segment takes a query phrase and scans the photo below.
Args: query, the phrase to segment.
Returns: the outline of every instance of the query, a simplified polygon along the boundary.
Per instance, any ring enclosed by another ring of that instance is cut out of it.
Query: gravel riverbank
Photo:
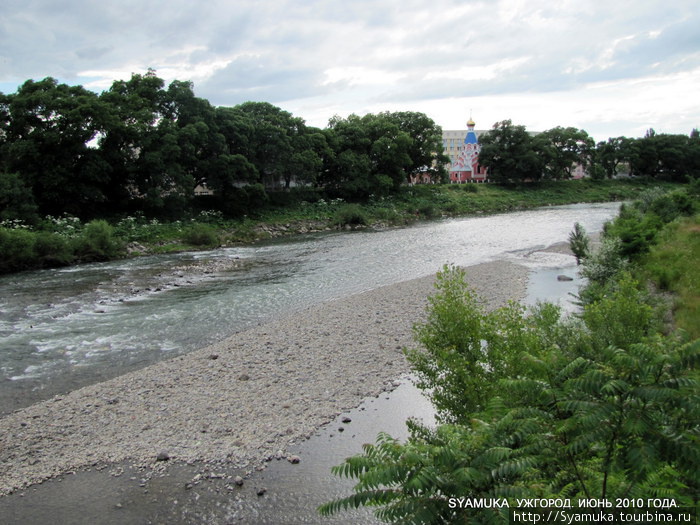
[[[434,277],[430,276],[381,288],[314,307],[237,334],[212,346],[18,410],[0,419],[0,496],[68,472],[89,468],[113,468],[125,461],[146,469],[161,469],[171,462],[201,462],[249,468],[311,435],[315,430],[341,412],[358,405],[363,398],[394,388],[397,379],[409,370],[401,348],[413,345],[411,326],[424,317],[427,296],[433,293]],[[527,285],[527,268],[503,260],[469,267],[467,277],[474,288],[492,307],[523,296]]]

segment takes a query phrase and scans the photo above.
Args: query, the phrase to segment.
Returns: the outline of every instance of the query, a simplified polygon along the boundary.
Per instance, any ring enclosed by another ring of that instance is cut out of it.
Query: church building
[[[449,174],[449,179],[451,183],[481,182],[486,182],[488,177],[487,170],[478,164],[478,155],[481,148],[478,139],[479,132],[475,131],[475,122],[470,118],[467,124],[467,131],[461,130],[448,130],[443,132],[443,141],[444,153],[451,158],[451,162],[447,167]]]

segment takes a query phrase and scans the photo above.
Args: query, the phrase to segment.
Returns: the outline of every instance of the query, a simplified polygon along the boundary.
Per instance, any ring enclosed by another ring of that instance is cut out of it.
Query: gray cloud
[[[695,0],[660,1],[530,1],[394,0],[237,1],[215,0],[201,4],[183,0],[125,0],[118,2],[35,0],[6,0],[0,20],[0,84],[53,76],[70,83],[94,82],[105,87],[119,75],[154,67],[162,76],[194,81],[197,94],[221,106],[249,100],[265,100],[275,103],[300,99],[333,99],[353,109],[378,103],[575,90],[592,83],[624,81],[654,76],[696,72],[700,67],[700,13]]]

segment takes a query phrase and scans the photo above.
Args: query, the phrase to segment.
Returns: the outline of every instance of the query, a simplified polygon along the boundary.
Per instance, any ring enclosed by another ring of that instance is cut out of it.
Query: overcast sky
[[[658,132],[687,134],[700,124],[700,6],[699,0],[501,0],[497,1],[449,0],[206,0],[4,0],[0,16],[0,91],[12,94],[23,81],[51,76],[69,84],[79,84],[101,93],[116,79],[128,79],[132,72],[144,73],[149,66],[168,82],[174,79],[194,81],[195,93],[216,105],[233,105],[249,100],[270,102],[322,128],[333,115],[404,110],[424,112],[445,129],[463,129],[471,111],[478,129],[488,129],[497,121],[509,119],[535,132],[561,125],[583,128],[599,141],[612,136],[642,136],[650,126]]]

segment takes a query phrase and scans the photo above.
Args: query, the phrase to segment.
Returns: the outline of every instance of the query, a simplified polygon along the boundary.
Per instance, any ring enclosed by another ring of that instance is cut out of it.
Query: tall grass
[[[669,224],[661,233],[659,243],[651,249],[649,253],[642,262],[649,276],[657,285],[661,289],[675,293],[674,319],[677,326],[687,331],[691,338],[700,338],[700,263],[700,214],[693,217]]]

